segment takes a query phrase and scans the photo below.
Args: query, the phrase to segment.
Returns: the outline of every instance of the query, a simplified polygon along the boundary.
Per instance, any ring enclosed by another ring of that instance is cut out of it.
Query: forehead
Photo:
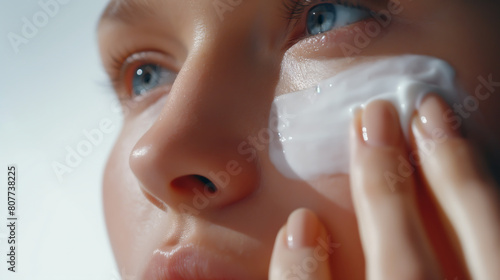
[[[101,22],[105,20],[116,20],[126,22],[128,22],[138,17],[142,17],[154,14],[154,11],[164,6],[168,2],[172,2],[169,0],[111,0],[105,9],[101,17]]]
[[[237,7],[238,13],[247,13],[253,11],[259,11],[260,15],[274,9],[274,15],[277,7],[280,16],[287,17],[287,12],[300,2],[307,2],[316,0],[111,0],[103,12],[100,21],[119,21],[125,23],[131,23],[141,19],[147,19],[159,14],[165,15],[165,12],[170,15],[175,16],[186,16],[195,12],[202,14],[212,14],[219,19],[223,19],[227,14],[235,12]]]

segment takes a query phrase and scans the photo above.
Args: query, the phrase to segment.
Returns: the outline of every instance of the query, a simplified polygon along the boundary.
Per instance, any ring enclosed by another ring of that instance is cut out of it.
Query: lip
[[[183,246],[168,247],[155,250],[151,259],[143,275],[142,280],[211,280],[215,279],[222,280],[237,279],[239,280],[248,279],[248,272],[240,265],[233,260],[227,255],[222,255],[198,246],[190,245]]]

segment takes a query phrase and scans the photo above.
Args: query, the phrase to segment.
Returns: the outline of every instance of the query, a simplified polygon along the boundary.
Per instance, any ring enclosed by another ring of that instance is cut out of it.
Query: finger
[[[494,181],[486,171],[485,164],[479,159],[471,145],[445,120],[456,120],[448,117],[452,110],[434,94],[425,98],[419,110],[419,114],[415,119],[412,126],[425,179],[429,184],[432,192],[455,231],[465,256],[472,278],[477,279],[500,279],[500,202]]]
[[[400,128],[398,115],[394,107],[388,101],[376,101],[371,103],[361,112],[357,112],[351,131],[351,185],[354,205],[360,230],[361,239],[366,260],[368,279],[440,279],[440,272],[422,223],[418,214],[415,194],[414,169],[406,160],[407,156],[405,142]]]
[[[340,245],[331,242],[326,235],[326,231],[316,216],[312,211],[305,209],[298,209],[289,216],[287,223],[279,232],[276,239],[273,251],[269,273],[269,280],[330,280],[329,264],[328,260],[330,255]]]

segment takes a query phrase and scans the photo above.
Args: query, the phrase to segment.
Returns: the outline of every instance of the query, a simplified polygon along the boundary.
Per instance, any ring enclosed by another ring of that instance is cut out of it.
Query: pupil
[[[172,83],[176,76],[174,73],[172,73],[159,65],[157,64],[151,63],[149,64],[144,64],[138,67],[133,77],[132,81],[132,85],[131,92],[136,96],[140,96],[145,94],[156,88],[161,85],[168,83]]]
[[[314,35],[326,32],[334,28],[337,20],[337,13],[336,9],[334,5],[329,3],[324,3],[315,6],[309,11],[307,19],[307,29],[309,34]]]
[[[159,66],[152,64],[147,64],[141,66],[137,71],[133,79],[133,90],[135,95],[142,95],[157,86],[158,82],[158,76],[157,72],[159,71]]]
[[[144,79],[143,79],[146,84],[149,84],[151,81],[152,76],[151,73],[147,72],[149,73],[147,73],[144,75]]]
[[[324,17],[323,14],[320,14],[318,18],[318,23],[321,25],[323,25],[324,21]]]

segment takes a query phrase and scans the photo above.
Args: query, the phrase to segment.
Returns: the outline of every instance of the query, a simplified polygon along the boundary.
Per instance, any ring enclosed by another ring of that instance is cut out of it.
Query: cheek
[[[451,109],[455,114],[451,124],[462,129],[468,139],[474,142],[488,162],[493,174],[500,174],[500,144],[500,127],[497,122],[500,117],[500,112],[498,108],[500,104],[500,95],[496,94],[500,89],[500,72],[496,69],[486,69],[476,73],[480,74],[463,75],[461,81],[465,86],[467,94],[459,98],[456,103],[452,104]]]
[[[142,264],[145,260],[144,256],[146,252],[151,252],[155,245],[154,238],[149,237],[151,233],[158,230],[161,213],[144,197],[129,167],[128,162],[131,146],[125,141],[123,133],[117,141],[108,161],[105,171],[103,182],[103,200],[106,222],[108,233],[119,271],[123,275],[139,275]]]
[[[276,90],[276,96],[305,89],[316,85],[320,81],[329,78],[351,66],[352,60],[347,61],[346,59],[333,59],[321,61],[322,60],[304,59],[299,51],[291,51],[287,52],[282,62],[280,77]],[[356,62],[360,59],[356,58]]]

